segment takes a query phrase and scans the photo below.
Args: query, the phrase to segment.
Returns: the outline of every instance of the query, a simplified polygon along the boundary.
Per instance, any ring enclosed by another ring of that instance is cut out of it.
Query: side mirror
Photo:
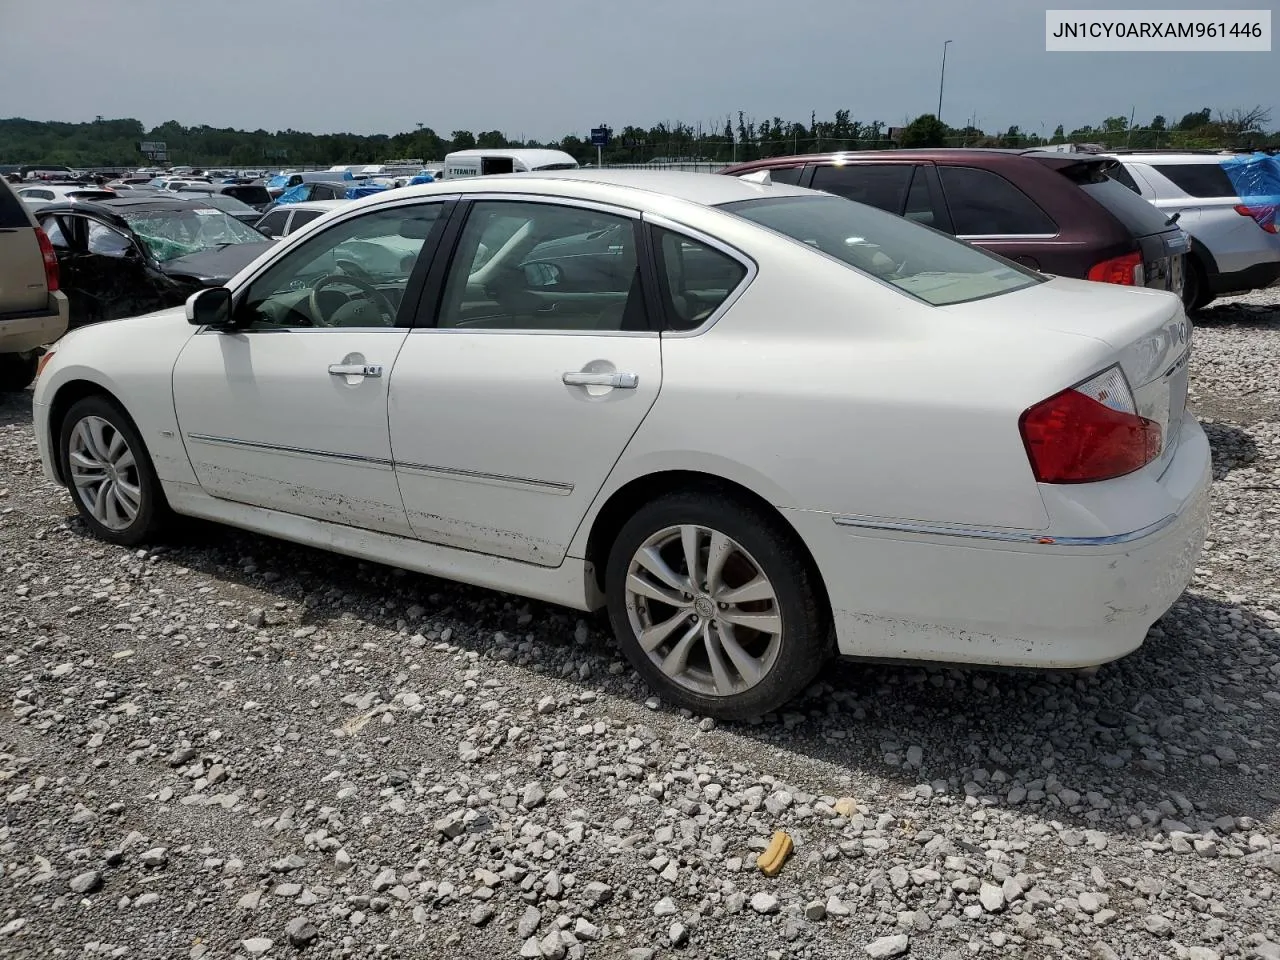
[[[207,326],[217,329],[225,329],[231,326],[232,297],[229,289],[225,287],[215,287],[200,290],[190,296],[185,303],[186,316],[189,323],[196,326]]]

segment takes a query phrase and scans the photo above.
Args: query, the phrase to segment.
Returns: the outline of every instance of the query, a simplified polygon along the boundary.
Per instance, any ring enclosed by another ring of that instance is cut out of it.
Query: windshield
[[[268,182],[268,187],[273,188],[278,188],[286,186],[291,178],[289,175],[278,175],[271,178]]]
[[[197,208],[192,210],[172,211],[153,211],[125,214],[124,217],[152,257],[162,263],[187,255],[234,244],[264,242],[263,234],[219,210],[207,208]]]
[[[723,209],[814,248],[930,304],[940,306],[985,298],[1021,289],[1044,280],[1043,276],[941,233],[876,208],[837,197],[817,195],[742,201],[721,205]]]

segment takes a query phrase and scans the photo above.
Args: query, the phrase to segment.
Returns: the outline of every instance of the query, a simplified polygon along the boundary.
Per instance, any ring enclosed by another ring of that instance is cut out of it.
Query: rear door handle
[[[382,377],[384,367],[380,364],[341,363],[329,365],[328,370],[329,374],[335,376],[350,376],[376,378]]]
[[[576,386],[603,386],[624,389],[635,389],[638,385],[638,375],[634,373],[603,373],[565,372],[562,377],[562,381],[565,385]]]

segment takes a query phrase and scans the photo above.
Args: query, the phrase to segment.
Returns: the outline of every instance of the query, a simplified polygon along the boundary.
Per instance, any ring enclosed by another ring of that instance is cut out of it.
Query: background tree
[[[899,144],[904,148],[915,148],[942,147],[946,145],[947,127],[933,114],[925,114],[918,117],[904,128],[899,139]]]

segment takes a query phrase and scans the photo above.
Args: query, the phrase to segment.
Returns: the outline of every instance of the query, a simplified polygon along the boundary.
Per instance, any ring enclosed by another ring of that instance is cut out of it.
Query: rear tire
[[[171,513],[144,442],[130,418],[115,402],[102,395],[93,395],[77,401],[70,407],[59,428],[57,452],[63,476],[80,516],[96,537],[116,544],[132,546],[155,538],[171,519]]]
[[[10,353],[0,354],[0,392],[15,392],[22,391],[32,383],[36,377],[38,362],[38,354],[35,350],[21,353]]]
[[[671,703],[699,714],[729,720],[752,718],[779,709],[810,684],[830,655],[830,617],[816,570],[794,534],[779,518],[738,498],[691,491],[667,495],[642,506],[622,528],[609,551],[604,584],[611,625],[627,658],[654,691]]]
[[[1213,294],[1209,291],[1205,271],[1198,258],[1190,255],[1186,260],[1183,295],[1184,308],[1188,312],[1196,311],[1201,309],[1214,299]]]

